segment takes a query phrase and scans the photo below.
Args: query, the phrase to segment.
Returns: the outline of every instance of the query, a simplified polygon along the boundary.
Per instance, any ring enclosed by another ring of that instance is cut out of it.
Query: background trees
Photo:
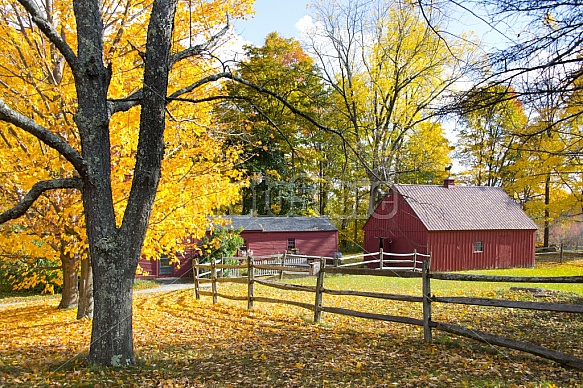
[[[351,144],[365,166],[370,189],[368,212],[372,212],[383,186],[395,182],[400,172],[399,167],[418,169],[420,164],[405,166],[405,155],[415,151],[419,157],[424,154],[417,149],[421,143],[413,144],[416,137],[415,131],[428,135],[432,132],[445,143],[440,125],[431,119],[433,110],[439,103],[440,99],[462,75],[460,58],[472,53],[460,44],[437,37],[426,24],[418,9],[410,4],[401,2],[340,2],[332,1],[316,5],[317,22],[310,36],[310,51],[316,57],[327,86],[333,91],[334,108],[345,140]],[[442,171],[449,161],[441,159],[438,164],[433,163],[434,171]],[[421,128],[423,122],[431,123]]]
[[[217,105],[217,120],[229,135],[228,145],[237,145],[243,152],[243,167],[251,180],[249,187],[242,191],[242,213],[265,215],[313,214],[317,207],[314,199],[317,194],[317,181],[312,173],[318,172],[319,151],[317,147],[323,136],[312,123],[292,113],[276,98],[264,95],[241,84],[230,83],[225,86],[226,99]],[[302,49],[297,40],[283,38],[272,32],[266,38],[264,47],[246,46],[246,57],[237,68],[236,75],[259,86],[273,91],[300,110],[315,117],[319,115],[326,97],[326,92],[321,83],[313,60]]]
[[[506,139],[499,138],[500,149],[492,154],[504,157],[491,159],[501,168],[500,160],[507,164],[500,180],[490,172],[498,174],[489,162],[488,151],[493,132],[489,131],[489,139],[483,138],[485,126],[478,128],[474,119],[465,123],[474,127],[461,135],[462,156],[474,155],[473,159],[464,159],[474,164],[472,173],[474,177],[482,176],[479,181],[502,185],[510,195],[521,200],[529,214],[538,221],[544,231],[542,238],[544,245],[549,245],[549,227],[556,222],[577,221],[581,206],[581,106],[579,98],[582,72],[581,40],[582,28],[581,19],[583,7],[575,2],[517,0],[490,0],[470,2],[419,2],[423,9],[469,17],[479,17],[485,28],[498,37],[498,42],[487,54],[482,62],[475,62],[474,71],[467,74],[471,86],[460,92],[453,108],[462,110],[466,119],[478,115],[496,130],[503,129]],[[521,107],[528,120],[523,127],[521,123],[513,130],[501,122],[495,117],[507,111],[512,102]],[[483,144],[479,152],[471,151],[473,144]],[[444,30],[434,29],[442,37]]]
[[[274,96],[267,97],[259,90],[250,90],[246,84],[226,84],[228,99],[218,104],[219,120],[226,126],[230,126],[231,139],[246,151],[245,167],[251,179],[250,187],[244,192],[241,211],[245,213],[272,214],[326,214],[336,220],[344,241],[358,242],[361,223],[373,209],[384,190],[394,182],[429,183],[438,182],[445,177],[444,167],[450,164],[449,154],[451,150],[443,128],[432,114],[462,75],[463,59],[468,60],[474,55],[465,44],[437,38],[427,26],[417,8],[401,2],[332,2],[315,4],[317,21],[309,35],[308,56],[296,41],[283,39],[274,34],[267,36],[264,47],[246,47],[248,58],[239,65],[236,75],[275,92],[304,114],[298,117],[288,112],[286,103]]]
[[[512,98],[512,91],[500,85],[493,85],[474,90],[466,103],[479,108],[463,111],[462,116],[462,124],[458,134],[458,148],[456,154],[462,164],[466,169],[463,173],[471,184],[490,186],[505,186],[512,177],[510,166],[516,162],[521,146],[520,135],[526,135],[526,128],[528,120],[520,101]],[[498,103],[498,97],[505,94],[509,96]],[[479,103],[496,100],[496,103],[488,105]]]

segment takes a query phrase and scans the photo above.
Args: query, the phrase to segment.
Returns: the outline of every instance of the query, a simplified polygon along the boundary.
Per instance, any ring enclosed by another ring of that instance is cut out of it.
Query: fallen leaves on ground
[[[106,368],[87,365],[85,361],[90,337],[90,320],[75,320],[75,311],[56,310],[58,300],[40,301],[0,307],[0,387],[27,386],[47,387],[84,386],[97,388],[114,386],[145,387],[470,387],[476,386],[527,387],[582,387],[583,373],[528,354],[479,343],[472,340],[434,331],[434,344],[424,344],[421,328],[398,324],[325,314],[322,324],[311,324],[311,311],[285,305],[258,303],[256,311],[246,311],[244,302],[228,302],[212,305],[210,297],[195,300],[192,289],[174,292],[136,295],[134,303],[134,340],[138,365],[130,368]],[[433,319],[471,326],[478,329],[536,343],[582,357],[583,321],[581,315],[460,306],[435,306]],[[324,295],[324,304],[379,313],[420,317],[420,305],[360,298],[336,297]],[[258,295],[313,302],[314,295],[309,293],[289,293],[264,287],[256,290]],[[221,284],[221,293],[237,292],[239,285]],[[515,291],[511,298],[530,298]],[[558,294],[550,299],[560,301],[563,296]]]

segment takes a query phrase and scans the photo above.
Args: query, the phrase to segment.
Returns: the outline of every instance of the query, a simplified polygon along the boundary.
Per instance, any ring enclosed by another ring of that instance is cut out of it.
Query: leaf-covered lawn
[[[583,373],[528,354],[491,346],[434,330],[435,343],[429,345],[423,342],[421,328],[323,313],[324,324],[311,324],[312,312],[283,305],[257,304],[254,312],[246,312],[244,302],[227,302],[213,306],[209,297],[196,301],[192,289],[168,293],[140,294],[135,296],[134,314],[135,344],[138,367],[122,369],[93,367],[85,364],[90,335],[90,321],[76,321],[74,311],[56,311],[58,300],[35,300],[25,304],[4,305],[0,311],[0,387],[26,386],[149,387],[395,387],[468,387],[483,386],[570,387],[583,386]],[[467,325],[479,330],[488,331],[535,343],[582,357],[583,319],[580,315],[435,304],[433,319]],[[414,304],[324,295],[324,304],[373,312],[420,317],[421,307]],[[509,290],[505,284],[486,290],[475,290],[474,295],[531,300],[536,297],[529,293]],[[313,294],[291,293],[257,286],[257,295],[313,302]],[[552,293],[543,300],[579,302],[580,294]],[[350,282],[350,276],[326,279],[328,286]],[[240,285],[220,284],[221,292],[234,294]]]

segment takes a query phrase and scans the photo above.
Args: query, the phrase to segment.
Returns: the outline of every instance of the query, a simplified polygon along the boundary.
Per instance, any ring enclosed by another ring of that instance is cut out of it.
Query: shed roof
[[[262,216],[256,217],[248,215],[222,216],[224,220],[230,220],[233,228],[237,229],[241,228],[245,231],[282,232],[329,231],[338,231],[327,216],[316,217],[294,216]]]
[[[465,186],[453,186],[447,187],[440,185],[416,185],[394,184],[393,189],[400,193],[429,231],[458,230],[510,230],[514,229],[529,230],[534,230],[538,229],[537,225],[530,219],[517,203],[513,200],[499,187]]]

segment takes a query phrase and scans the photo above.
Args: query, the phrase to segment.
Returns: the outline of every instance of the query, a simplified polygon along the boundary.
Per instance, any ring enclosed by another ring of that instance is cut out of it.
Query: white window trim
[[[484,249],[483,241],[475,241],[473,244],[473,252],[476,253],[483,253]],[[477,248],[477,244],[479,244],[479,251]]]

